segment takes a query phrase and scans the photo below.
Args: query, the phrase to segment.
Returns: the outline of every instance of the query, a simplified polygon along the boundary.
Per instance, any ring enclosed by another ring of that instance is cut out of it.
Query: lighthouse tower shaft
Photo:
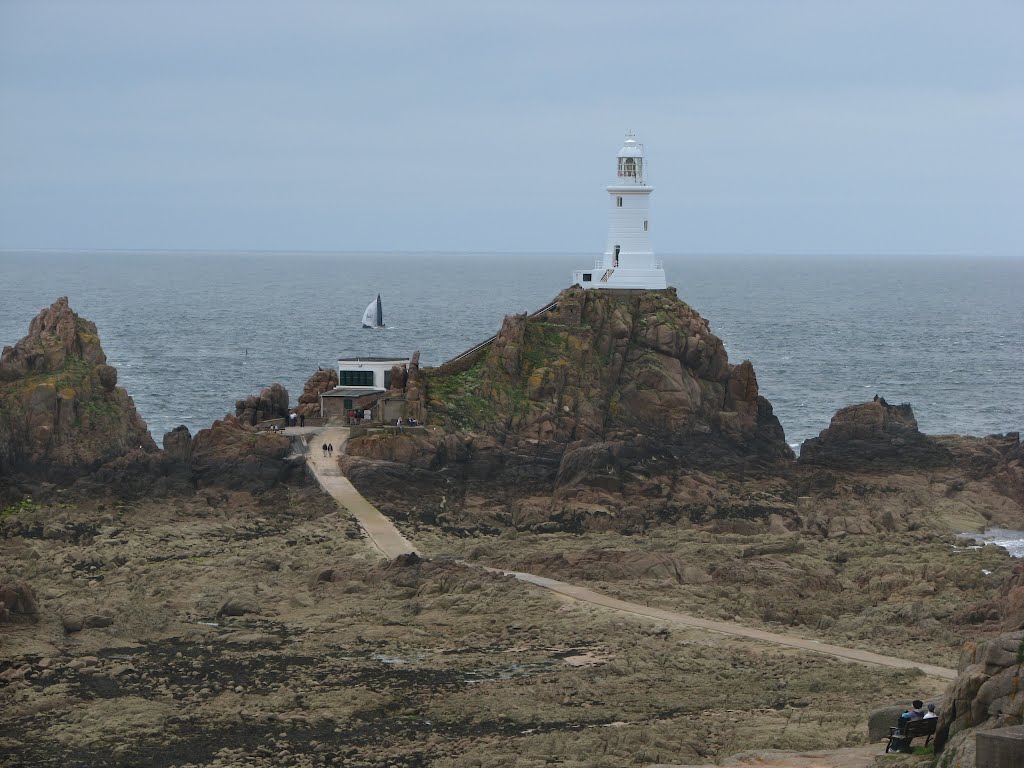
[[[668,285],[662,265],[656,258],[650,243],[651,220],[650,215],[650,198],[653,188],[645,182],[643,146],[629,133],[618,155],[615,181],[607,187],[610,207],[607,245],[603,257],[596,260],[594,270],[579,270],[573,273],[573,281],[586,288],[649,289],[664,289]]]

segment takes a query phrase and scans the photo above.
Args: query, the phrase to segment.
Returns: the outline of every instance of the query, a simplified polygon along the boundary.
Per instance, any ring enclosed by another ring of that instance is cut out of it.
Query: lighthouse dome
[[[618,157],[622,158],[629,157],[643,157],[643,147],[633,138],[631,137],[626,139],[622,148],[618,154]]]

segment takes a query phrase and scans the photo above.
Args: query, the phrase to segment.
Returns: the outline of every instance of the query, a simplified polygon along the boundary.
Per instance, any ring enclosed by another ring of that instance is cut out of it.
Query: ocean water
[[[592,266],[593,255],[392,253],[30,253],[0,252],[0,345],[12,344],[26,334],[32,316],[64,294],[79,314],[97,323],[108,358],[159,442],[164,432],[182,423],[194,432],[234,409],[234,401],[275,381],[285,384],[294,402],[309,374],[345,355],[407,355],[418,349],[425,364],[438,364],[495,332],[505,314],[538,309],[567,285],[572,268]],[[910,402],[924,432],[982,434],[1020,430],[1024,423],[1024,260],[914,257],[664,256],[669,283],[708,320],[735,363],[748,357],[754,363],[762,393],[771,401],[793,445],[824,429],[837,408],[881,395],[891,402]],[[361,312],[380,292],[387,329],[361,329]]]
[[[1024,531],[1000,528],[991,528],[982,533],[964,533],[964,538],[972,540],[982,545],[987,544],[995,544],[1006,549],[1010,556],[1019,559],[1024,557]]]

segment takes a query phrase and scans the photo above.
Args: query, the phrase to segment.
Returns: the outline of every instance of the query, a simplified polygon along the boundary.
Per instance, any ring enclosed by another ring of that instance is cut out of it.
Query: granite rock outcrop
[[[676,297],[674,290],[641,292],[586,291],[572,287],[558,295],[554,309],[540,316],[507,316],[492,343],[467,356],[434,369],[420,369],[416,356],[408,367],[404,389],[409,414],[428,423],[427,432],[403,435],[371,435],[350,441],[342,470],[377,499],[391,495],[390,511],[463,525],[475,514],[473,499],[504,509],[494,521],[518,520],[520,525],[545,525],[555,519],[566,530],[607,526],[633,529],[651,518],[677,519],[690,515],[688,494],[662,475],[678,471],[763,472],[790,466],[794,457],[770,403],[760,395],[752,363],[730,364],[723,344],[697,312]],[[534,498],[528,513],[523,510],[522,497]],[[416,487],[414,503],[401,499]],[[439,473],[435,481],[425,481],[429,472]]]
[[[801,445],[800,462],[804,464],[841,469],[867,470],[898,467],[909,468],[935,468],[949,466],[952,462],[952,454],[940,441],[919,431],[917,422],[910,404],[891,405],[877,395],[873,401],[841,408],[832,418],[830,425],[815,438],[808,439]]]
[[[461,430],[489,434],[510,450],[550,446],[562,454],[574,446],[644,435],[674,449],[677,459],[693,465],[739,461],[770,463],[794,458],[768,402],[759,395],[756,375],[749,361],[732,366],[722,343],[699,314],[675,296],[674,290],[620,293],[569,288],[557,297],[555,309],[541,316],[514,315],[507,317],[493,342],[464,370],[437,369],[424,372],[425,387],[422,392],[428,423],[443,424],[448,431]]]
[[[95,324],[76,315],[64,296],[33,318],[28,335],[12,347],[5,348],[0,359],[0,474],[28,474],[56,481],[70,480],[131,451],[153,452],[157,449],[129,394],[117,384],[117,370],[107,364]]]
[[[277,484],[303,480],[304,459],[301,455],[293,453],[290,439],[278,433],[255,430],[234,416],[226,415],[223,419],[215,421],[211,427],[200,431],[192,439],[187,430],[180,427],[164,436],[165,449],[172,458],[186,464],[192,478],[199,487],[214,485],[234,490],[259,491],[268,489]]]
[[[275,419],[287,418],[289,411],[289,394],[283,385],[275,383],[263,389],[258,395],[251,395],[235,402],[235,415],[241,423],[253,426],[260,422]]]
[[[193,437],[183,425],[164,435],[164,451],[158,449],[126,390],[117,386],[117,370],[107,364],[95,324],[74,314],[64,296],[32,320],[28,336],[4,351],[0,363],[0,497],[13,501],[50,492],[56,487],[71,485],[82,494],[161,495],[193,492],[197,485],[261,491],[281,482],[303,481],[301,456],[293,454],[290,441],[281,435],[259,432],[248,424],[255,420],[286,415],[289,395],[278,383],[235,404],[242,417],[228,416]]]
[[[961,653],[958,676],[947,693],[945,706],[941,712],[935,739],[936,750],[942,752],[937,768],[974,768],[975,762],[974,740],[978,731],[1024,724],[1024,694],[1021,690],[1021,676],[1024,669],[1024,631],[1014,631],[980,643],[967,642]]]
[[[319,368],[306,382],[303,391],[298,400],[298,405],[295,410],[297,414],[307,417],[315,417],[320,415],[319,396],[324,392],[329,391],[338,385],[338,375],[336,370]]]

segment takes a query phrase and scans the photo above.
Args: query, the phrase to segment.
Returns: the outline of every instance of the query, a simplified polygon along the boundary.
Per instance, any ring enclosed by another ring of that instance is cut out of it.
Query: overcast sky
[[[1020,0],[694,1],[343,2],[0,0],[0,248],[154,249],[603,251],[613,162],[627,128],[647,147],[654,248],[663,253],[855,253],[1024,254],[1024,4]]]

